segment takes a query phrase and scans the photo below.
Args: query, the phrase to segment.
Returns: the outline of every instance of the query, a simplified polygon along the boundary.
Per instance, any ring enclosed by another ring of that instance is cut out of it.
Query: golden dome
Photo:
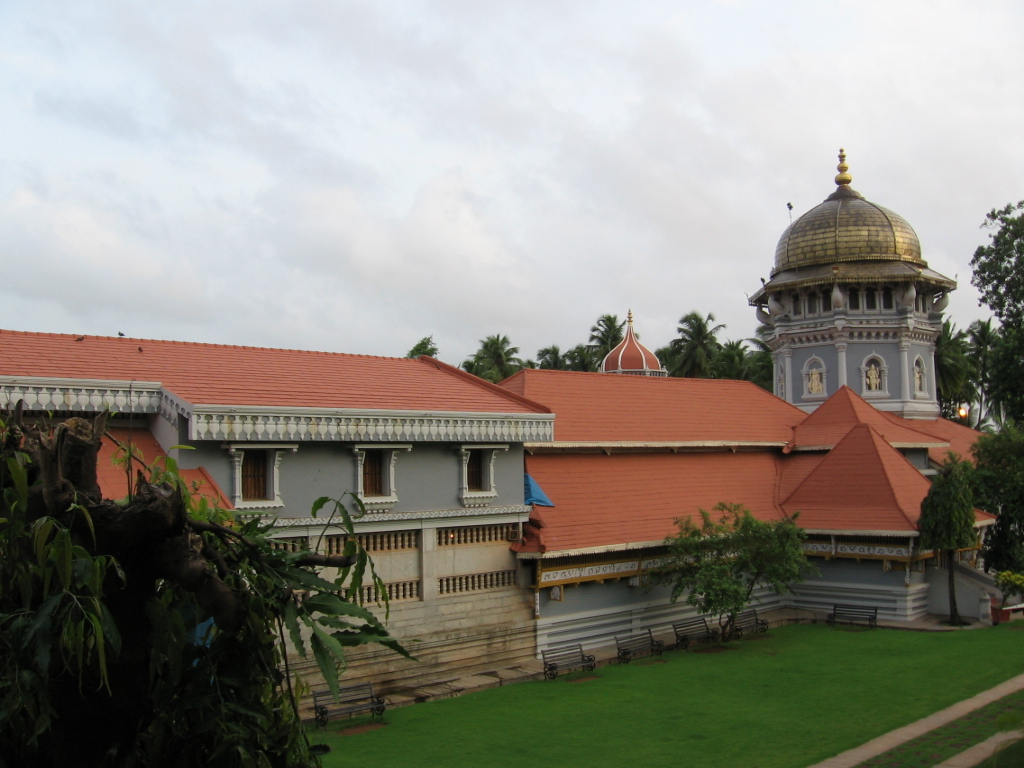
[[[859,261],[900,261],[925,266],[918,237],[908,222],[897,214],[867,200],[850,186],[851,180],[844,152],[841,148],[835,191],[820,204],[799,218],[784,232],[777,246],[773,276],[782,271],[817,265]]]

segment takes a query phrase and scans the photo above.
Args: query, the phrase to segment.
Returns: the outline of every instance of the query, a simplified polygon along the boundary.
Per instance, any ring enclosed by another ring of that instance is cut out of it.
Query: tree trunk
[[[950,624],[954,626],[960,626],[962,622],[959,615],[956,602],[955,581],[954,565],[955,559],[955,550],[947,550],[946,555],[948,570],[949,602]]]

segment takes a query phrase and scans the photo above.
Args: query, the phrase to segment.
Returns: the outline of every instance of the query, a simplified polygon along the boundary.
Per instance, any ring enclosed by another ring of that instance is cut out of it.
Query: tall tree
[[[467,359],[462,365],[463,369],[493,383],[499,382],[512,375],[524,367],[524,362],[518,357],[519,347],[512,346],[508,336],[497,334],[481,340],[479,349],[472,358]]]
[[[988,425],[1001,423],[1002,419],[998,401],[993,396],[993,360],[1001,341],[1001,335],[991,318],[984,321],[976,321],[968,328],[969,344],[969,354],[973,362],[975,403],[974,413],[972,417],[972,424],[979,429]]]
[[[972,284],[979,289],[982,301],[990,307],[1005,327],[1012,326],[1020,327],[1024,321],[1024,200],[989,212],[982,227],[992,230],[989,244],[977,247],[971,262],[973,271]]]
[[[976,249],[971,262],[973,271],[972,284],[979,289],[981,300],[990,307],[1001,323],[1003,331],[1001,340],[991,361],[991,396],[999,401],[1004,416],[1024,422],[1024,333],[1021,329],[1024,324],[1024,200],[989,212],[982,226],[990,230],[990,242]]]
[[[553,345],[537,351],[537,367],[541,369],[558,370],[567,370],[567,364],[564,356],[557,345]]]
[[[680,377],[709,378],[712,373],[712,360],[721,345],[717,339],[717,334],[725,328],[724,324],[714,325],[714,315],[701,316],[698,312],[693,311],[681,317],[678,328],[678,337],[669,344],[670,359],[669,375]]]
[[[767,343],[763,337],[765,326],[760,326],[755,337],[748,339],[754,347],[748,357],[748,380],[769,392],[774,392],[774,363],[772,355]]]
[[[407,358],[416,358],[422,356],[438,357],[438,348],[431,335],[424,337],[414,345],[406,355]]]
[[[737,341],[728,341],[715,352],[711,362],[711,373],[713,378],[722,379],[747,380],[749,375],[749,352],[743,340]]]
[[[975,372],[974,362],[969,352],[969,342],[967,332],[958,329],[950,320],[945,320],[935,346],[935,365],[937,381],[938,398],[941,414],[947,418],[956,418],[959,407],[962,403],[972,403],[976,397],[973,385]]]
[[[593,347],[583,344],[579,344],[567,351],[564,357],[566,369],[576,371],[593,372],[597,371],[601,361],[597,356]]]
[[[607,314],[599,317],[590,331],[589,342],[595,349],[595,356],[599,362],[603,360],[611,350],[623,340],[626,321],[619,321],[617,315]]]
[[[670,550],[669,563],[661,572],[660,579],[671,584],[671,598],[674,602],[686,592],[688,602],[703,613],[728,617],[723,635],[731,636],[735,615],[748,604],[757,585],[762,584],[779,593],[790,592],[792,584],[802,581],[809,567],[803,549],[804,531],[796,523],[796,516],[774,521],[758,521],[743,505],[720,503],[710,512],[699,510],[701,523],[697,524],[688,516],[677,520],[679,531],[665,540]]]
[[[1024,428],[1009,423],[996,433],[981,436],[971,449],[976,465],[973,475],[973,487],[976,506],[996,516],[996,523],[985,531],[984,561],[986,570],[1024,572]]]
[[[955,589],[955,552],[959,549],[974,546],[977,541],[970,464],[951,453],[939,473],[934,477],[928,494],[921,503],[921,513],[918,523],[922,547],[944,551],[948,569],[950,624],[959,627],[962,623],[957,607]]]

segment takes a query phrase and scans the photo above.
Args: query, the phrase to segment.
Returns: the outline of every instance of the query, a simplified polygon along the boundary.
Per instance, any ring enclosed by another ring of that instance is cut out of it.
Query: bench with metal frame
[[[386,699],[375,694],[371,683],[367,683],[340,688],[337,699],[329,688],[313,690],[314,711],[317,727],[325,727],[330,718],[345,715],[351,715],[363,712],[369,712],[374,716],[378,717],[383,714],[388,703]]]
[[[620,664],[627,664],[634,658],[645,655],[662,655],[665,646],[664,641],[655,639],[649,627],[641,633],[623,638],[616,636],[615,640],[617,651],[617,659]]]
[[[739,639],[746,635],[751,635],[757,633],[765,633],[768,628],[768,621],[757,616],[756,609],[750,608],[736,614],[735,619],[732,626],[731,633],[728,637],[724,637],[726,631],[728,627],[728,618],[722,625],[722,632],[725,640]]]
[[[594,655],[584,653],[580,643],[542,651],[544,671],[544,678],[554,680],[561,671],[570,671],[574,669],[583,669],[592,672],[596,667],[596,660]]]
[[[840,623],[849,624],[860,624],[874,629],[877,625],[877,607],[869,607],[846,604],[834,604],[832,612],[827,615],[826,623],[833,626]]]
[[[676,649],[687,650],[692,642],[709,643],[713,641],[718,642],[720,635],[720,629],[709,627],[704,617],[692,617],[681,622],[673,623],[672,627],[676,638]]]

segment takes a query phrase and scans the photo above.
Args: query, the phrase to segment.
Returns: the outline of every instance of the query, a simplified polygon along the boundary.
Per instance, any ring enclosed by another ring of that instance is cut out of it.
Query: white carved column
[[[909,341],[905,339],[901,339],[899,343],[900,359],[900,371],[901,399],[905,402],[911,401],[911,380],[912,378],[909,357],[909,349],[910,345]]]
[[[786,401],[792,403],[794,402],[794,393],[796,389],[795,383],[793,378],[792,363],[792,350],[788,348],[784,352],[785,379]],[[802,386],[800,391],[803,391]]]
[[[848,382],[847,375],[847,345],[846,341],[838,341],[836,344],[838,359],[838,368],[837,387],[846,386]]]

